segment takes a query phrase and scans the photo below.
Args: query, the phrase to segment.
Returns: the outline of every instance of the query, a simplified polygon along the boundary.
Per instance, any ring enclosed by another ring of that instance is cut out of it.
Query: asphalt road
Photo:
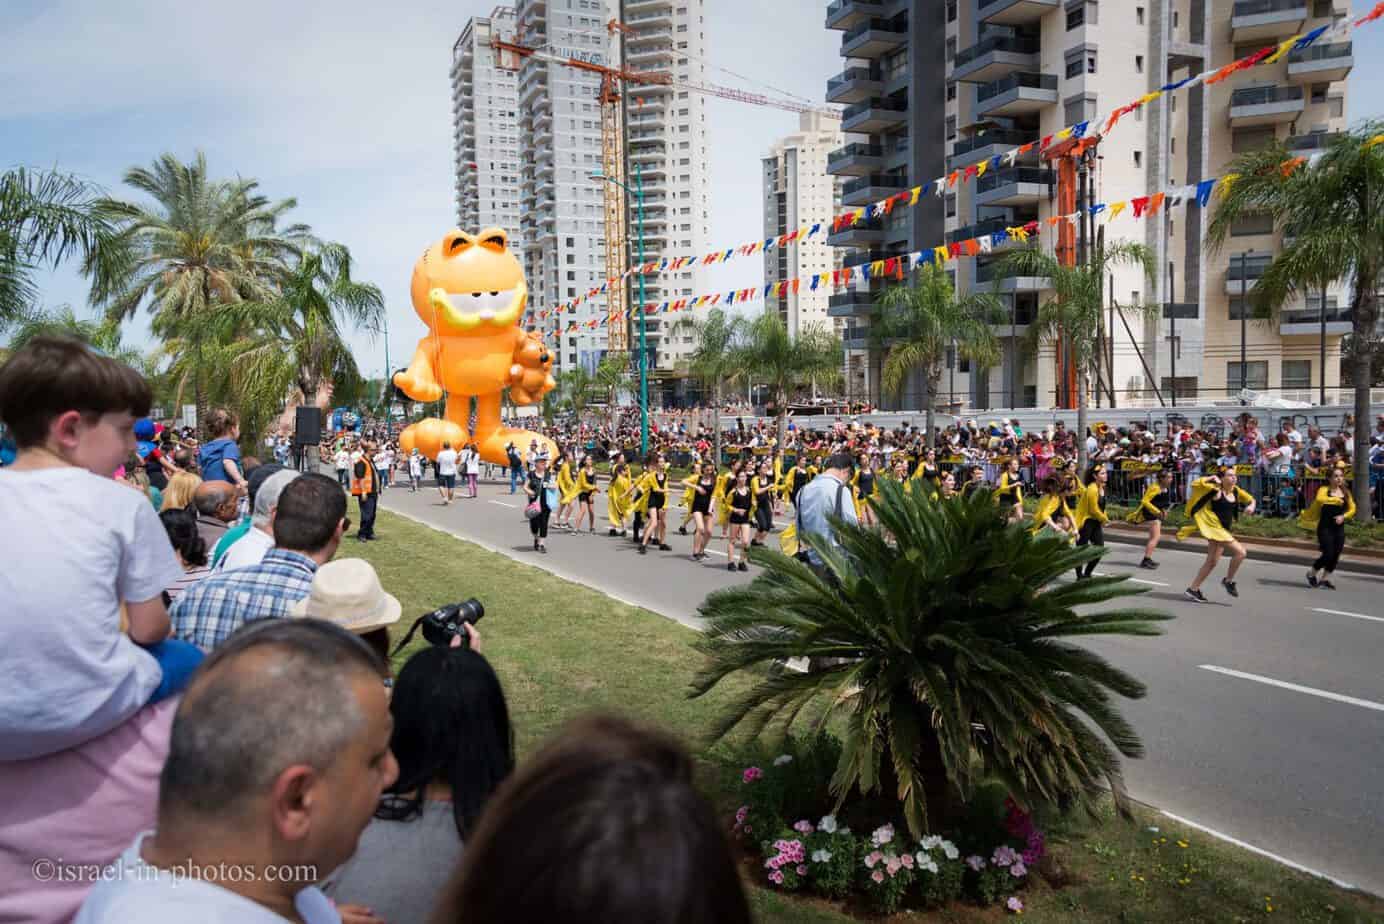
[[[1384,577],[1340,573],[1336,591],[1308,589],[1298,566],[1247,561],[1239,574],[1240,599],[1232,600],[1217,583],[1225,567],[1203,587],[1211,605],[1193,604],[1181,595],[1203,559],[1198,553],[1162,551],[1160,571],[1139,571],[1140,547],[1112,542],[1099,572],[1128,573],[1150,590],[1143,602],[1166,608],[1177,616],[1160,639],[1098,639],[1090,645],[1148,684],[1148,697],[1122,706],[1145,742],[1146,757],[1126,762],[1126,784],[1132,796],[1176,816],[1347,884],[1384,895],[1384,677]],[[482,483],[479,498],[442,507],[436,490],[388,489],[383,506],[695,628],[697,606],[710,589],[750,580],[755,574],[727,573],[724,542],[714,538],[711,556],[701,564],[689,561],[690,538],[668,533],[673,550],[638,556],[632,542],[605,536],[604,495],[597,495],[597,536],[553,532],[547,556],[535,553],[522,514],[523,494],[510,496],[507,484]],[[682,511],[673,510],[673,528]]]

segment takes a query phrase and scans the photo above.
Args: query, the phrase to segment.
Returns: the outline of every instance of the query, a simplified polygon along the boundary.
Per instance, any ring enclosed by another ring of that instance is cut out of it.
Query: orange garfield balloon
[[[474,441],[483,459],[501,465],[508,463],[505,446],[512,441],[522,454],[534,440],[555,456],[557,447],[548,439],[530,431],[503,427],[501,420],[501,394],[507,388],[514,403],[531,406],[556,386],[550,372],[553,358],[538,336],[518,326],[526,308],[527,292],[520,263],[508,249],[505,232],[491,228],[474,235],[455,229],[426,250],[415,265],[411,285],[412,307],[431,332],[419,342],[409,367],[394,376],[394,383],[414,401],[431,402],[447,395],[444,419],[429,418],[407,427],[400,436],[400,446],[406,453],[414,448],[434,460],[445,441],[457,450]],[[470,397],[476,397],[475,432],[469,432]]]

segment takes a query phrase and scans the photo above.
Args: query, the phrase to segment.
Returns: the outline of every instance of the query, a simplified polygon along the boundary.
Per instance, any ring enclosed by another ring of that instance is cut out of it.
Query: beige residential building
[[[839,118],[823,112],[802,113],[799,131],[778,141],[763,159],[763,239],[773,238],[820,223],[821,229],[811,238],[786,247],[777,247],[764,252],[764,285],[812,275],[840,268],[840,250],[825,243],[831,219],[841,208],[840,180],[826,172],[828,155],[844,143]],[[791,336],[812,325],[844,327],[844,321],[827,317],[831,286],[821,286],[815,291],[803,284],[796,293],[765,297],[765,310],[778,312]]]

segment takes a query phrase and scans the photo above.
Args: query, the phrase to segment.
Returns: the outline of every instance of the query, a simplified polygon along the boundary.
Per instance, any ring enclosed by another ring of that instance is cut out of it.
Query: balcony
[[[878,172],[884,165],[884,152],[882,146],[863,143],[852,143],[830,152],[827,159],[827,174],[844,176],[863,176]]]
[[[825,25],[827,29],[848,30],[868,19],[881,16],[884,10],[884,3],[877,0],[835,0],[827,6]]]
[[[1343,132],[1315,132],[1309,134],[1290,136],[1285,143],[1287,150],[1301,156],[1310,156],[1311,154],[1327,150],[1335,141],[1343,136]]]
[[[892,20],[878,19],[871,18],[862,21],[847,31],[843,37],[840,51],[841,57],[868,58],[876,57],[907,43],[907,25]]]
[[[951,170],[988,159],[1015,147],[1037,140],[1032,133],[1020,131],[999,129],[975,134],[957,141],[953,148],[953,154],[948,158],[947,169]],[[1031,152],[1024,157],[1036,159],[1036,152]]]
[[[1037,23],[1046,13],[1059,8],[1059,0],[979,0],[979,21],[993,24],[1018,25]]]
[[[869,327],[861,325],[853,325],[845,327],[841,332],[844,350],[867,350],[871,349],[873,342]]]
[[[860,206],[875,202],[897,193],[907,188],[907,181],[906,177],[883,175],[870,175],[859,177],[846,182],[842,187],[842,203],[846,206]]]
[[[991,206],[1035,204],[1049,196],[1055,177],[1052,170],[1038,167],[1016,167],[987,173],[976,182],[974,202],[978,206]]]
[[[1314,298],[1308,307],[1300,309],[1282,309],[1279,318],[1279,333],[1283,336],[1307,336],[1320,337],[1322,333],[1322,314],[1320,310],[1320,298]],[[1327,336],[1339,336],[1351,333],[1353,326],[1353,316],[1349,307],[1338,307],[1335,298],[1328,297],[1327,302],[1325,332]]]
[[[904,124],[907,118],[907,108],[905,104],[888,99],[875,98],[846,107],[842,114],[842,131],[856,133],[878,133],[892,126]]]
[[[633,16],[639,13],[643,13],[666,9],[671,10],[673,5],[672,0],[625,0],[625,16]]]
[[[1227,295],[1239,296],[1243,291],[1247,293],[1253,290],[1255,284],[1273,260],[1270,255],[1254,255],[1242,261],[1240,255],[1232,255],[1227,268],[1225,291]]]
[[[652,27],[665,27],[671,29],[673,25],[672,9],[668,6],[666,9],[636,16],[627,17],[624,21],[626,25],[640,29]]]
[[[1309,7],[1308,0],[1238,0],[1234,3],[1231,19],[1231,41],[1236,44],[1262,40],[1267,43],[1271,40],[1287,38],[1300,32],[1308,17]]]
[[[876,96],[883,92],[882,74],[877,70],[863,67],[850,67],[827,82],[826,102],[847,104],[860,102]]]
[[[853,226],[843,226],[841,230],[828,235],[826,242],[829,246],[838,247],[869,247],[882,243],[885,237],[885,231],[881,222],[877,220],[869,221],[862,220]]]
[[[652,69],[657,65],[671,61],[674,55],[673,46],[670,42],[659,45],[652,45],[646,48],[629,49],[626,54],[626,64],[633,69]]]
[[[1295,121],[1305,110],[1303,89],[1299,86],[1283,86],[1279,87],[1255,87],[1238,89],[1232,92],[1229,109],[1229,122],[1232,127],[1242,127],[1283,124]]]
[[[867,317],[873,313],[874,307],[874,297],[868,288],[862,287],[858,290],[852,289],[829,297],[827,312],[828,317]]]
[[[948,244],[967,240],[1004,231],[1008,227],[1021,225],[1026,222],[1022,219],[991,218],[983,220],[947,233],[945,239]],[[1011,237],[1003,242],[993,246],[996,252],[1008,249],[1019,242]]]
[[[1351,42],[1315,45],[1292,51],[1287,56],[1287,75],[1291,81],[1301,83],[1332,82],[1346,79],[1353,67],[1353,46]]]
[[[1011,36],[993,36],[957,52],[952,63],[952,79],[960,81],[979,82],[983,83],[993,81],[1015,71],[1036,72],[1039,68],[1039,43],[1036,39]]]
[[[1051,280],[1046,277],[1016,276],[1006,276],[999,272],[998,261],[985,264],[977,264],[975,270],[975,282],[978,287],[986,287],[1003,294],[1009,294],[1046,291],[1051,288]]]
[[[1032,113],[1058,102],[1058,79],[1055,75],[1027,72],[1017,72],[996,81],[982,85],[978,90],[976,112],[977,116],[1011,116]]]

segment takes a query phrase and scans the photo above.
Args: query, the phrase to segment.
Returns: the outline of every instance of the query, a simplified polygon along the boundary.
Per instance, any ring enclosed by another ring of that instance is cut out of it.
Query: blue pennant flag
[[[1196,199],[1199,206],[1204,208],[1208,204],[1215,186],[1219,178],[1212,178],[1199,182],[1197,186]]]

